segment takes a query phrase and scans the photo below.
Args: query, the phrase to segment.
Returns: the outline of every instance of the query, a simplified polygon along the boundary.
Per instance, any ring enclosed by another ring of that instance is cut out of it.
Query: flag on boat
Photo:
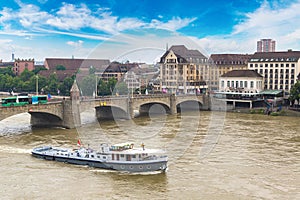
[[[80,139],[78,139],[77,144],[79,146],[81,146],[81,142]]]

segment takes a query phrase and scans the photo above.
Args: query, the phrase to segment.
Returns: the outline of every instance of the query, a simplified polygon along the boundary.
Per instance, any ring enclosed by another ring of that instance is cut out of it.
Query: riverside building
[[[170,47],[160,59],[160,83],[162,91],[164,92],[176,94],[190,94],[205,93],[210,85],[208,84],[217,85],[217,81],[212,81],[211,74],[218,75],[213,73],[208,64],[208,60],[206,56],[205,56],[197,50],[191,50],[187,49],[184,45],[175,45]]]
[[[264,77],[263,88],[266,90],[285,90],[287,93],[296,82],[300,72],[300,51],[295,51],[289,50],[284,52],[256,52],[250,59],[248,63],[248,69],[254,70],[260,74]]]

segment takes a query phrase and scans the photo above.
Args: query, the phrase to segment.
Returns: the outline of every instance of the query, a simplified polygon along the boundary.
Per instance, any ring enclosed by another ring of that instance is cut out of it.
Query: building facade
[[[275,52],[275,48],[276,42],[274,40],[270,39],[262,39],[259,41],[257,41],[257,52]]]
[[[162,91],[164,92],[176,94],[189,94],[204,93],[208,88],[207,81],[208,83],[208,74],[209,70],[207,57],[205,56],[197,50],[191,50],[187,49],[184,45],[175,45],[170,47],[160,59],[160,83]]]
[[[224,74],[220,77],[219,88],[219,92],[226,94],[249,95],[256,95],[260,93],[263,89],[263,76],[262,76],[254,70],[233,70]]]
[[[285,90],[287,93],[296,82],[300,72],[300,51],[295,51],[289,50],[285,52],[256,52],[251,58],[248,63],[248,69],[254,70],[260,74],[264,77],[264,82],[263,86],[265,90]]]
[[[217,66],[219,76],[221,76],[226,73],[233,70],[243,70],[248,69],[248,68],[247,64],[249,59],[251,58],[252,54],[211,54],[209,61],[212,63]]]
[[[13,72],[18,76],[18,75],[22,74],[22,72],[26,69],[30,71],[34,70],[34,59],[15,59],[14,62]]]
[[[103,81],[107,82],[109,79],[114,78],[118,81],[119,81],[124,78],[124,75],[128,72],[133,70],[139,67],[140,66],[136,63],[126,63],[112,62],[102,71],[97,71],[96,73]]]

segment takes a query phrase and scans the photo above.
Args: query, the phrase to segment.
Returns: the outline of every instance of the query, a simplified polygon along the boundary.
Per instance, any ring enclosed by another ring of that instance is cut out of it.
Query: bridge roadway
[[[131,97],[125,96],[116,96],[100,97],[92,99],[85,99],[75,100],[65,99],[61,101],[51,102],[44,104],[20,106],[8,107],[0,107],[0,121],[6,118],[20,113],[24,113],[28,112],[31,116],[31,126],[43,126],[73,128],[81,125],[80,113],[90,109],[95,109],[95,114],[98,119],[117,119],[121,118],[126,119],[134,118],[139,114],[141,115],[149,113],[161,113],[174,114],[182,111],[186,109],[194,109],[210,110],[210,101],[208,96],[204,95],[181,95],[177,96],[168,94],[162,94],[158,95],[136,95]]]

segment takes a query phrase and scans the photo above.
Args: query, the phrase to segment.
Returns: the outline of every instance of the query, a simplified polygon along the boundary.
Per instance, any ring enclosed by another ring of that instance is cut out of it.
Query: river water
[[[300,155],[299,151],[300,141],[300,131],[299,118],[289,117],[277,117],[236,113],[202,112],[191,112],[169,116],[164,115],[158,116],[142,117],[134,120],[111,122],[113,121],[98,122],[90,117],[85,116],[87,122],[81,128],[68,130],[59,128],[47,129],[31,129],[28,114],[21,114],[0,121],[0,195],[1,199],[231,199],[300,199]],[[170,159],[166,173],[135,174],[122,173],[38,159],[31,156],[30,152],[33,147],[48,144],[67,147],[75,147],[79,137],[84,144],[96,148],[100,142],[118,143],[126,141],[133,141],[138,145],[143,142],[147,148],[162,148],[167,151]]]

